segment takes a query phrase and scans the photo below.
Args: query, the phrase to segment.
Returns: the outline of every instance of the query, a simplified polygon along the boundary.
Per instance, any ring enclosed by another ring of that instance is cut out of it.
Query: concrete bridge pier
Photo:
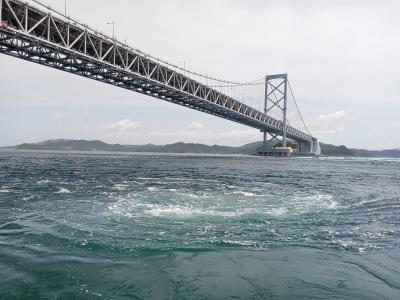
[[[297,153],[300,155],[321,155],[321,150],[319,142],[316,140],[314,140],[310,142],[299,142],[298,144],[298,148],[299,146]]]
[[[260,156],[277,156],[281,157],[296,156],[317,156],[321,155],[321,149],[318,140],[314,140],[310,142],[298,142],[298,149],[294,150],[289,147],[271,147],[268,143],[257,149],[257,154]]]

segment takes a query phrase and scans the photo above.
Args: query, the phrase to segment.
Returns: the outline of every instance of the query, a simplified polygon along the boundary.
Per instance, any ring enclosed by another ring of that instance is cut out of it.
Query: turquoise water
[[[0,299],[380,299],[400,299],[400,159],[277,159],[237,156],[114,155],[108,154],[12,153],[2,151],[0,155]]]

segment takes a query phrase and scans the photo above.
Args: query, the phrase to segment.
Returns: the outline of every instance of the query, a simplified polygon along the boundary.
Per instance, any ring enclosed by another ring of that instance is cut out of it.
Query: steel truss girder
[[[2,4],[0,8],[0,19],[9,22],[9,28],[0,27],[0,52],[12,56],[117,86],[207,113],[233,121],[267,132],[280,135],[283,129],[283,122],[231,98],[176,71],[117,41],[90,29],[66,20],[60,19],[18,0],[0,0]],[[287,130],[288,138],[298,141],[309,142],[315,138],[288,125]]]

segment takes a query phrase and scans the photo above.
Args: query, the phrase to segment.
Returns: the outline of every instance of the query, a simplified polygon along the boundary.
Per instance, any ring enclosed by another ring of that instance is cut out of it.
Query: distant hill
[[[400,158],[400,150],[398,149],[386,150],[374,151],[359,149],[351,149],[353,156],[366,157],[385,157]]]
[[[329,156],[341,156],[364,157],[383,157],[400,158],[400,149],[384,150],[372,150],[358,149],[348,148],[345,146],[337,146],[326,144],[321,143],[321,149],[323,154]]]
[[[156,145],[152,144],[142,145],[130,145],[108,144],[98,140],[79,140],[57,139],[36,143],[26,143],[12,147],[6,147],[10,149],[27,150],[42,150],[65,151],[103,151],[126,152],[144,152],[167,153],[182,153],[227,154],[244,154],[253,155],[257,153],[257,148],[263,145],[261,141],[247,144],[239,147],[234,147],[226,146],[197,144],[191,143],[177,143],[165,145]],[[344,146],[338,146],[321,143],[322,154],[328,156],[342,156],[365,157],[389,157],[400,158],[400,150],[395,149],[391,150],[374,151],[359,149],[351,149]]]
[[[200,153],[223,154],[239,154],[243,152],[239,147],[220,146],[216,145],[211,146],[202,144],[182,143],[177,143],[165,145],[155,145],[151,144],[143,145],[130,145],[108,144],[98,140],[94,140],[90,141],[86,140],[74,140],[59,139],[55,140],[50,140],[38,143],[25,143],[11,148],[22,150],[43,150],[66,151],[103,151],[126,152],[151,152],[174,153]]]
[[[354,156],[354,154],[351,149],[350,149],[343,145],[339,146],[337,146],[329,144],[320,143],[321,149],[322,154],[328,156]]]

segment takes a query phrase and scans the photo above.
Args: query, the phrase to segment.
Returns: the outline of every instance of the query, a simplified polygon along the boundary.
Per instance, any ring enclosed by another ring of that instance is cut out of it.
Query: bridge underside
[[[0,53],[26,60],[133,91],[223,118],[273,134],[282,135],[283,123],[275,119],[193,80],[139,53],[135,53],[131,48],[126,48],[112,39],[97,35],[88,28],[80,28],[75,22],[73,26],[70,22],[60,25],[66,21],[52,17],[49,13],[42,12],[23,3],[15,0],[2,0],[8,5],[8,9],[1,8],[1,20],[8,20],[8,26],[0,26]],[[299,143],[305,151],[314,152],[317,140],[311,136],[291,127],[287,127],[287,137]],[[41,35],[34,34],[40,28]],[[75,36],[69,36],[71,32],[75,32]],[[77,40],[82,45],[77,48]],[[97,51],[95,45],[100,45]],[[32,21],[33,17],[37,19]]]

